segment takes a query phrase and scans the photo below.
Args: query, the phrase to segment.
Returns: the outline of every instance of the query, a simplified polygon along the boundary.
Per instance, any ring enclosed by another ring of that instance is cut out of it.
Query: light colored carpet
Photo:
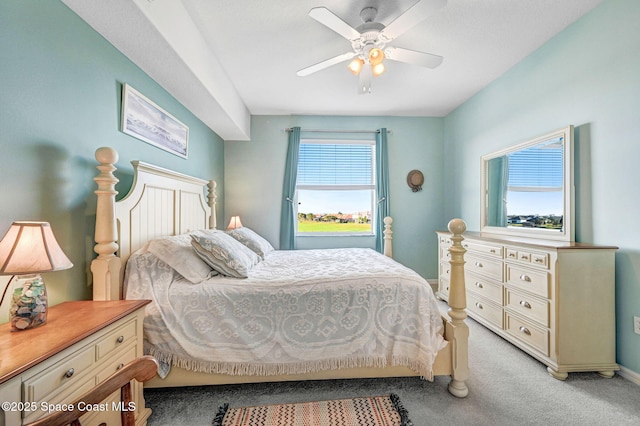
[[[348,398],[397,393],[415,426],[430,425],[577,425],[581,426],[640,425],[640,386],[617,376],[607,380],[594,373],[571,373],[566,381],[561,382],[548,375],[545,366],[478,324],[468,319],[470,330],[470,363],[469,396],[463,400],[453,397],[447,391],[448,377],[437,377],[433,383],[413,378],[373,379],[259,384],[177,388],[145,390],[146,405],[153,410],[148,426],[184,426],[210,425],[220,405],[227,402],[232,406],[241,406]]]

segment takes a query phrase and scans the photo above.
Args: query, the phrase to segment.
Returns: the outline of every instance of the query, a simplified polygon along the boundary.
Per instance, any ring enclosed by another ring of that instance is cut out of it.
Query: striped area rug
[[[249,407],[229,408],[228,404],[221,406],[218,413],[213,421],[213,426],[414,426],[396,394],[384,396],[364,397],[348,399],[257,406]]]

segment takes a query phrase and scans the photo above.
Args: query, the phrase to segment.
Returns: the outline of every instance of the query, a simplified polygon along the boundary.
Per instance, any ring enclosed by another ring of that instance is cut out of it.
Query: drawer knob
[[[479,282],[476,282],[475,285],[476,287],[481,289],[483,288],[483,284]]]
[[[468,248],[470,246],[467,244],[463,244],[461,245],[465,248]]]
[[[117,339],[117,343],[122,343],[124,340],[124,336],[119,336]]]
[[[541,258],[538,257],[534,259],[535,262],[540,263],[544,263],[544,259],[542,258]]]
[[[531,278],[528,275],[524,274],[520,276],[520,279],[523,281],[527,282],[531,282]]]
[[[481,303],[477,302],[476,301],[475,305],[477,308],[482,309],[483,309],[483,305]]]
[[[75,372],[74,368],[70,368],[64,375],[64,377],[69,378],[71,378],[73,376]]]
[[[484,265],[480,262],[475,262],[475,265],[480,268],[484,267],[482,266]]]
[[[519,331],[526,335],[531,336],[531,333],[529,329],[523,326],[521,326],[520,328],[519,326]]]
[[[491,249],[490,252],[491,253],[496,253],[496,250],[495,249]]]
[[[123,365],[125,364],[121,363],[117,366],[116,370],[119,370],[123,368],[125,366]]]
[[[526,308],[531,309],[531,305],[529,304],[530,303],[524,300],[522,300],[518,303],[522,306]]]
[[[516,257],[515,253],[509,253],[509,257],[514,258]]]

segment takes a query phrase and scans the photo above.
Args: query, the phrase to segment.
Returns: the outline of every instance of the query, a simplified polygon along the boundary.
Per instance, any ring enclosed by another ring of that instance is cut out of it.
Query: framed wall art
[[[189,128],[184,124],[133,88],[127,84],[123,84],[121,120],[121,131],[129,135],[176,155],[186,159],[188,154],[188,144]]]

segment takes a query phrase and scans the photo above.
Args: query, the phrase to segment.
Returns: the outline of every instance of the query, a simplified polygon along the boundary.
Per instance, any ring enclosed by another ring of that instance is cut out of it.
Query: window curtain
[[[280,235],[280,250],[292,250],[296,248],[295,235],[295,211],[294,204],[300,143],[300,127],[293,127],[289,133],[287,154],[283,186],[283,195],[281,212]]]
[[[390,215],[389,186],[389,175],[387,147],[387,128],[380,128],[376,135],[376,180],[377,196],[376,219],[376,250],[381,253],[384,251],[384,224],[383,219]]]

